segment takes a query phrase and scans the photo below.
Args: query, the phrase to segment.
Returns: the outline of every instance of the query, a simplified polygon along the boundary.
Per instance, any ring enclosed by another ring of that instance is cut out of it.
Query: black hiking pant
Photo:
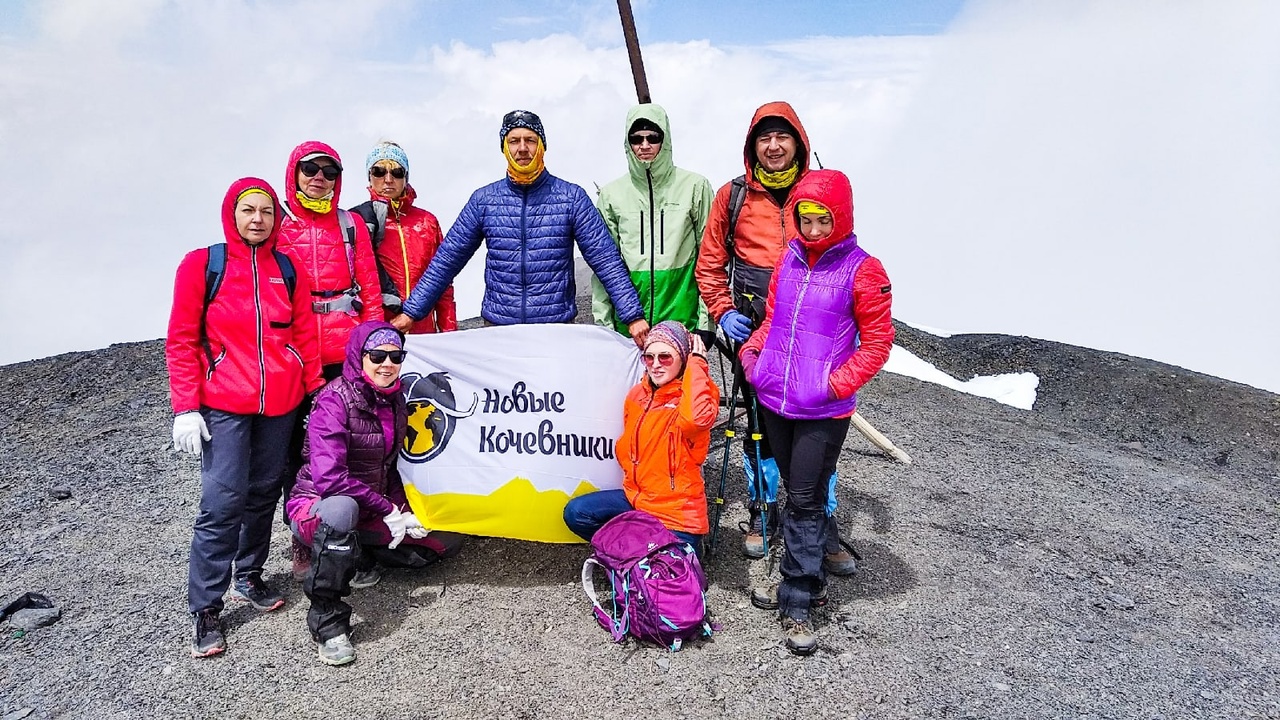
[[[811,598],[825,586],[826,580],[823,564],[830,526],[826,513],[830,477],[834,471],[851,422],[850,417],[813,420],[793,420],[782,417],[761,406],[760,411],[767,433],[770,437],[783,484],[787,492],[781,523],[784,548],[780,569],[783,579],[778,592],[779,614],[799,620],[808,621]]]

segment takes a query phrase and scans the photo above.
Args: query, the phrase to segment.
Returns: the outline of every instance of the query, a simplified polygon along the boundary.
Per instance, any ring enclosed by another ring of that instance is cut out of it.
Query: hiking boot
[[[765,610],[777,610],[780,606],[778,599],[779,583],[774,583],[765,588],[752,588],[751,601],[753,606]],[[810,607],[813,608],[825,606],[828,602],[827,588],[825,584],[818,593],[812,595],[810,601]]]
[[[769,503],[764,506],[763,513],[759,504],[753,504],[749,510],[750,514],[750,520],[740,526],[744,533],[743,544],[743,553],[747,558],[754,559],[764,558],[765,553],[764,523],[768,521],[769,539],[771,545],[775,545],[779,539],[777,510],[776,503]]]
[[[818,649],[818,637],[811,627],[808,621],[787,617],[782,617],[782,627],[785,646],[792,653],[799,656],[805,656],[812,655]]]
[[[368,569],[358,570],[353,577],[349,584],[352,589],[361,589],[371,587],[377,584],[382,579],[382,571],[376,564]]]
[[[842,548],[837,552],[825,554],[822,562],[823,568],[827,573],[840,576],[851,576],[855,574],[857,570],[856,558],[847,550]]]
[[[312,549],[295,536],[292,539],[291,550],[292,576],[295,581],[301,583],[306,577],[311,565]]]
[[[256,609],[262,612],[270,612],[283,606],[285,602],[284,597],[269,586],[261,577],[261,572],[254,572],[244,577],[236,579],[232,591],[233,597],[247,601]]]
[[[193,614],[193,633],[190,651],[193,658],[209,657],[224,652],[226,648],[225,638],[221,626],[219,612],[207,609]]]
[[[347,664],[356,660],[356,651],[348,635],[344,633],[318,644],[318,655],[321,662],[331,666],[338,666]]]

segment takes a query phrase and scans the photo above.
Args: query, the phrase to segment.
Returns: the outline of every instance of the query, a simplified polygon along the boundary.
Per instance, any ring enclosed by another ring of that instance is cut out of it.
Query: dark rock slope
[[[304,626],[305,598],[287,578],[287,561],[274,551],[268,574],[289,592],[286,609],[265,617],[233,604],[226,614],[231,649],[224,657],[194,662],[186,654],[185,564],[198,495],[198,464],[169,448],[170,420],[161,342],[136,343],[0,367],[0,602],[35,589],[62,606],[61,622],[24,633],[0,626],[0,718],[283,717],[466,717],[1211,718],[1280,717],[1280,461],[1280,396],[1158,363],[1027,338],[985,335],[935,338],[900,325],[899,343],[958,377],[1029,370],[1042,379],[1035,410],[1022,411],[900,376],[881,374],[863,393],[862,412],[915,458],[913,466],[896,465],[851,436],[841,463],[838,518],[865,560],[857,578],[832,581],[832,603],[816,616],[823,642],[817,656],[800,660],[781,651],[773,619],[748,605],[747,592],[769,569],[737,556],[743,495],[740,473],[732,469],[719,553],[710,562],[710,603],[723,629],[714,639],[673,655],[657,649],[612,645],[590,617],[577,577],[585,549],[477,538],[454,564],[422,574],[396,573],[356,595],[358,662],[341,670],[320,666]],[[719,482],[719,453],[705,471],[712,495]]]

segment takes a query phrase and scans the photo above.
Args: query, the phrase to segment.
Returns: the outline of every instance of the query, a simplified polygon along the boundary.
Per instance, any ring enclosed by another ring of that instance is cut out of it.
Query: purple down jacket
[[[374,330],[392,327],[384,321],[369,321],[354,328],[348,338],[342,375],[329,383],[318,394],[311,412],[303,448],[303,465],[286,506],[291,519],[314,499],[342,495],[353,497],[361,508],[361,525],[381,519],[395,508],[402,509],[407,505],[397,466],[398,451],[407,433],[407,408],[399,383],[385,390],[375,386],[365,378],[362,366],[363,343]]]

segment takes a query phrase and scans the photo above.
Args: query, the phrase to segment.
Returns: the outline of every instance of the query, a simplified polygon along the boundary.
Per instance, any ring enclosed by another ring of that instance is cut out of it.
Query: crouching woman
[[[739,350],[744,372],[758,395],[763,424],[787,491],[787,503],[782,516],[783,553],[780,585],[753,591],[752,601],[757,607],[779,610],[787,649],[797,655],[809,655],[819,644],[809,622],[809,607],[824,601],[826,580],[823,564],[828,528],[826,514],[828,487],[856,406],[856,390],[873,377],[888,360],[894,336],[891,314],[891,285],[881,263],[861,248],[853,231],[853,198],[849,179],[837,170],[812,171],[795,186],[787,210],[793,214],[800,234],[785,247],[772,276],[764,323]]]
[[[701,468],[707,456],[711,431],[719,410],[719,391],[709,374],[703,341],[676,321],[662,321],[649,330],[642,357],[647,371],[644,378],[628,392],[624,407],[624,429],[615,446],[616,457],[624,472],[623,489],[592,492],[570,500],[564,511],[564,522],[575,534],[589,541],[608,520],[633,508],[654,515],[681,540],[690,543],[701,556],[701,539],[709,530],[705,488]]]
[[[400,387],[400,370],[405,357],[403,336],[388,323],[370,320],[353,329],[348,338],[342,374],[320,390],[312,409],[303,446],[303,465],[286,506],[294,536],[312,548],[312,560],[302,585],[311,604],[307,623],[323,663],[340,666],[356,659],[350,636],[352,607],[343,601],[353,588],[374,585],[380,577],[377,562],[400,567],[424,567],[460,551],[461,535],[428,531],[408,506],[397,466],[398,453],[407,433],[407,406]]]

